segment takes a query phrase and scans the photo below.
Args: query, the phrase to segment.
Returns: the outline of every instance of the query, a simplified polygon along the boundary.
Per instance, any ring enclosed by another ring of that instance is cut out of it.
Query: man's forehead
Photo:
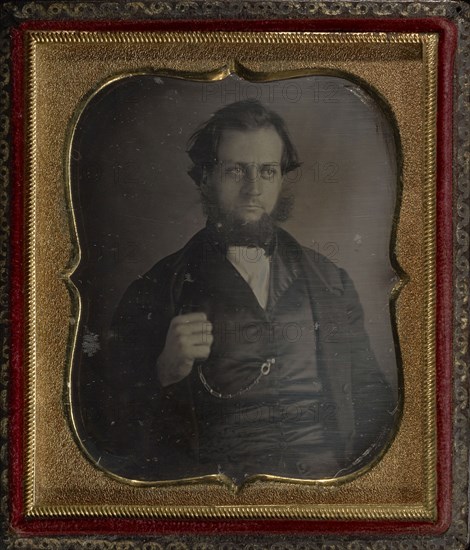
[[[267,162],[280,162],[283,149],[283,142],[277,131],[272,127],[263,127],[255,129],[226,129],[221,134],[217,150],[217,156],[219,160],[224,160],[251,161],[255,158],[262,158]]]

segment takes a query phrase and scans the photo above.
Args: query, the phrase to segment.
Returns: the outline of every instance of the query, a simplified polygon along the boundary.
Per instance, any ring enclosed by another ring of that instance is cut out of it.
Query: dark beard
[[[262,248],[268,251],[271,247],[276,227],[272,218],[265,212],[259,220],[252,222],[245,222],[237,219],[232,216],[218,212],[217,217],[210,217],[208,220],[208,225],[211,229],[219,242],[227,247],[230,246],[254,246]]]

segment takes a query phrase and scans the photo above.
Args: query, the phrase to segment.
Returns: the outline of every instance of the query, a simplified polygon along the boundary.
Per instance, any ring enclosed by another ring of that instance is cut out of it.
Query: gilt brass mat
[[[435,143],[437,35],[388,33],[230,33],[48,32],[36,31],[27,33],[26,79],[28,118],[27,200],[25,205],[27,216],[27,429],[26,514],[31,517],[69,516],[110,516],[172,518],[242,518],[434,519],[436,501],[435,378]],[[230,72],[270,80],[313,74],[330,74],[348,78],[374,90],[390,107],[398,127],[402,150],[402,206],[397,220],[395,249],[398,261],[409,278],[396,301],[397,323],[403,366],[405,399],[402,423],[394,441],[381,461],[366,473],[341,484],[254,482],[237,492],[217,483],[195,483],[142,487],[114,479],[92,466],[77,446],[64,411],[64,382],[69,374],[71,332],[78,313],[67,276],[76,265],[78,244],[64,181],[67,176],[67,152],[74,123],[88,96],[112,80],[131,74],[175,74],[182,77],[219,78]]]

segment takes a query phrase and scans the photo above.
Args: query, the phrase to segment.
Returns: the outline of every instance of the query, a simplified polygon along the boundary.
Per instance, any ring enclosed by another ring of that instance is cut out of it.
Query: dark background
[[[155,76],[126,77],[106,87],[91,99],[79,120],[73,137],[71,167],[72,196],[82,259],[72,278],[79,290],[82,302],[82,315],[74,362],[79,369],[98,369],[103,360],[103,345],[113,312],[127,286],[162,258],[183,246],[191,236],[205,225],[197,188],[187,174],[191,164],[185,151],[188,138],[214,111],[231,102],[255,97],[284,117],[303,164],[300,169],[287,177],[295,188],[296,201],[292,216],[283,226],[297,239],[347,270],[355,284],[365,311],[365,324],[381,368],[392,384],[396,385],[397,369],[389,306],[390,291],[398,279],[390,263],[390,243],[397,192],[397,161],[393,127],[377,104],[367,92],[352,82],[336,77],[316,76],[259,84],[231,77],[219,82],[205,83]]]

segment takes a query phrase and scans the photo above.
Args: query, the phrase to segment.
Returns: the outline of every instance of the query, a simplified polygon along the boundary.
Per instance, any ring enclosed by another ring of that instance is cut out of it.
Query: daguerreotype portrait
[[[103,88],[90,100],[79,119],[72,145],[72,198],[83,259],[71,278],[82,296],[83,307],[72,370],[72,413],[82,447],[99,467],[123,478],[142,481],[178,480],[209,475],[225,475],[237,485],[259,474],[304,480],[337,479],[371,467],[385,451],[397,429],[400,416],[401,370],[393,333],[392,299],[400,278],[389,254],[399,190],[396,128],[380,103],[366,89],[342,77],[316,76],[254,84],[233,75],[213,83],[146,75],[126,77]]]
[[[463,340],[464,256],[454,262],[451,254],[465,241],[459,219],[465,212],[452,181],[452,144],[457,131],[452,122],[454,28],[440,17],[381,16],[315,17],[309,9],[330,10],[328,3],[297,3],[304,15],[257,13],[251,3],[240,3],[240,15],[220,11],[224,1],[212,3],[213,19],[193,13],[196,5],[208,10],[209,2],[132,3],[124,17],[125,4],[92,2],[65,17],[62,7],[35,0],[26,8],[10,6],[12,47],[11,104],[11,158],[11,265],[8,271],[11,329],[7,347],[9,458],[9,547],[43,547],[43,538],[60,534],[48,547],[122,547],[161,550],[172,544],[239,550],[250,542],[272,550],[281,539],[292,550],[307,548],[395,548],[392,537],[422,536],[454,542],[461,528],[467,443],[462,438],[465,410]]]

